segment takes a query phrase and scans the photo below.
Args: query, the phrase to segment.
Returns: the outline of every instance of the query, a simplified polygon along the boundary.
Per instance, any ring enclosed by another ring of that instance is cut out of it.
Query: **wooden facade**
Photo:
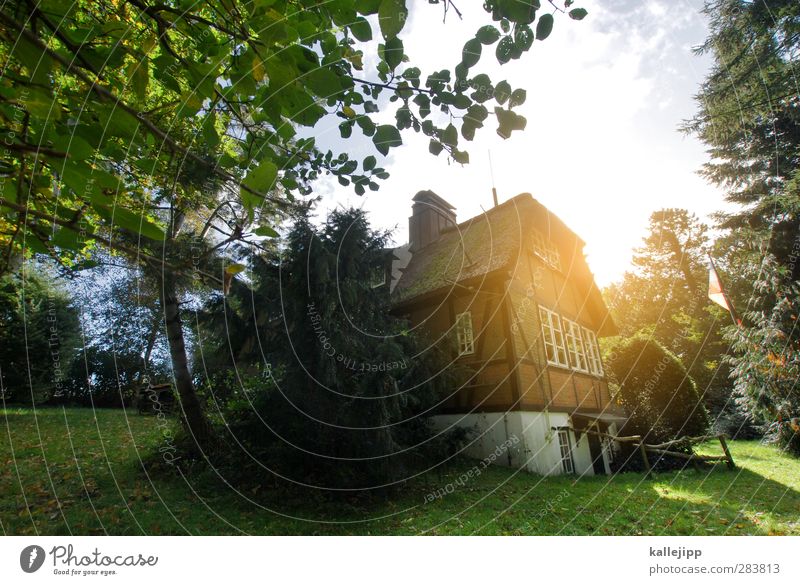
[[[622,414],[612,402],[595,338],[617,333],[583,256],[583,242],[559,219],[526,193],[463,223],[446,226],[437,239],[417,249],[411,241],[412,256],[393,289],[394,312],[407,316],[413,327],[422,327],[439,343],[461,344],[462,353],[456,346],[454,360],[470,372],[463,386],[453,391],[446,403],[446,413],[544,411],[591,415],[603,413]],[[467,319],[470,323],[472,345],[456,340]],[[444,201],[428,191],[416,195],[428,206]],[[555,324],[559,326],[564,353],[560,354]],[[552,326],[543,328],[542,314]],[[414,233],[414,215],[409,219]]]

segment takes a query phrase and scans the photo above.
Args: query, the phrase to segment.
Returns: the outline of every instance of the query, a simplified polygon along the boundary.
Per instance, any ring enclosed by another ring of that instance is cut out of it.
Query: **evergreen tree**
[[[796,262],[800,248],[800,100],[796,74],[800,52],[800,4],[793,0],[773,0],[769,2],[751,2],[743,0],[714,0],[705,5],[710,24],[710,35],[698,52],[711,54],[715,62],[697,97],[699,112],[686,126],[686,130],[697,134],[707,145],[711,159],[702,172],[711,182],[723,188],[734,210],[719,215],[719,227],[726,230],[718,245],[727,252],[721,264],[729,276],[729,292],[744,318],[742,327],[728,328],[735,350],[733,374],[743,404],[753,418],[770,426],[788,447],[796,444],[786,420],[796,406],[792,388],[786,385],[785,375],[791,375],[791,340],[796,338],[793,309],[786,304],[800,280],[800,263]],[[787,343],[783,351],[774,345],[778,339]]]
[[[375,274],[386,267],[388,234],[371,230],[363,211],[352,209],[332,212],[322,227],[315,227],[305,215],[296,219],[276,271],[276,263],[268,262],[255,265],[267,274],[253,275],[254,283],[279,282],[262,304],[260,295],[267,289],[256,283],[251,304],[256,308],[247,327],[250,332],[231,331],[239,341],[266,327],[284,334],[266,337],[261,340],[262,353],[240,353],[237,370],[247,369],[249,360],[274,360],[268,372],[269,382],[239,401],[233,430],[236,440],[291,480],[332,489],[375,489],[400,482],[409,469],[425,461],[443,444],[431,431],[427,421],[447,388],[454,388],[456,372],[442,372],[445,354],[407,331],[407,322],[390,315],[388,289],[375,283]],[[242,325],[240,316],[229,322]]]
[[[669,349],[687,368],[718,429],[736,436],[752,436],[754,430],[745,421],[733,398],[728,365],[724,360],[729,345],[722,339],[722,329],[727,316],[722,309],[707,300],[707,254],[712,248],[707,226],[694,215],[683,209],[664,209],[651,214],[648,232],[632,258],[633,270],[626,273],[621,282],[606,287],[605,296],[622,338],[644,335]]]
[[[686,124],[686,130],[695,133],[707,145],[711,161],[704,166],[703,173],[711,182],[725,189],[727,199],[737,207],[734,211],[720,214],[720,226],[737,232],[736,238],[755,241],[752,248],[759,257],[752,262],[758,266],[764,251],[773,254],[780,265],[790,266],[790,256],[797,255],[800,202],[800,95],[797,84],[798,61],[800,57],[800,4],[793,0],[772,0],[768,2],[752,2],[744,0],[715,0],[706,3],[705,12],[709,18],[710,36],[697,51],[713,55],[714,64],[697,97],[698,114]],[[792,262],[786,276],[794,281],[800,278],[800,264]]]
[[[768,255],[758,268],[751,271],[751,275],[755,280],[755,301],[744,316],[750,326],[741,328],[731,327],[735,353],[730,359],[738,400],[755,419],[767,422],[769,435],[785,449],[800,456],[800,358],[800,328],[797,323],[800,312],[800,288],[797,283],[787,284],[786,268],[779,266],[774,258]]]
[[[0,276],[0,390],[5,401],[41,404],[65,394],[73,360],[81,342],[78,315],[65,291],[57,286],[40,264],[24,263],[19,272]]]

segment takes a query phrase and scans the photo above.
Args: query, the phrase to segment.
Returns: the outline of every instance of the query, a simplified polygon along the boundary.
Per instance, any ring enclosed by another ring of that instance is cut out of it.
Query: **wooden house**
[[[388,277],[394,313],[406,316],[414,327],[421,327],[439,343],[453,343],[455,360],[468,372],[467,381],[448,396],[435,423],[441,427],[466,426],[476,431],[466,452],[472,456],[544,474],[570,473],[587,474],[608,473],[615,447],[614,443],[580,431],[593,428],[613,435],[625,415],[610,396],[597,339],[617,332],[583,255],[584,242],[557,217],[529,194],[521,194],[469,220],[457,223],[455,207],[431,191],[421,191],[413,199],[412,215],[409,219],[409,244],[399,249]]]

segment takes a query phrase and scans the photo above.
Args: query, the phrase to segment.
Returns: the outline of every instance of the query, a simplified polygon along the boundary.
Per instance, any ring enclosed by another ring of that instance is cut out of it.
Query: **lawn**
[[[37,410],[9,408],[0,411],[0,528],[3,534],[517,534],[681,535],[800,534],[800,462],[771,447],[752,442],[729,442],[738,470],[729,472],[723,464],[709,469],[661,473],[650,479],[630,473],[608,478],[541,477],[494,467],[473,473],[475,462],[463,460],[409,482],[393,499],[336,501],[301,499],[267,489],[238,492],[209,470],[182,476],[176,471],[148,475],[140,460],[164,447],[163,427],[156,418],[139,416],[130,411],[50,408]],[[716,453],[719,445],[704,447]]]

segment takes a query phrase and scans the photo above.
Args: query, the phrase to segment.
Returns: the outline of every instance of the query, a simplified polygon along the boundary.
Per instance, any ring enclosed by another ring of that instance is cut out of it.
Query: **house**
[[[583,255],[584,242],[551,212],[529,194],[521,194],[469,220],[457,223],[455,207],[430,190],[416,194],[409,223],[409,244],[399,249],[389,275],[393,313],[407,317],[413,327],[423,328],[439,342],[456,341],[455,359],[468,372],[467,381],[447,396],[435,424],[440,427],[464,426],[477,431],[466,453],[472,456],[546,475],[559,473],[592,474],[608,473],[616,445],[609,438],[583,432],[589,429],[615,435],[624,415],[610,395],[597,340],[617,332]]]

